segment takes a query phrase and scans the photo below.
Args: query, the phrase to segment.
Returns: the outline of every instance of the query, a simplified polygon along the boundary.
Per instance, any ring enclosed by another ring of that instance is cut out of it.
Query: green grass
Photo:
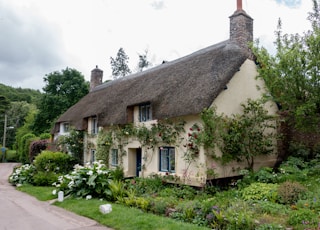
[[[168,218],[155,215],[149,213],[145,213],[138,209],[126,207],[119,204],[112,204],[112,212],[108,214],[102,214],[99,210],[99,206],[110,202],[93,199],[89,200],[72,198],[68,198],[61,202],[55,202],[54,205],[58,206],[82,216],[85,216],[95,220],[103,225],[116,229],[123,230],[169,230],[181,229],[188,230],[204,230],[209,228],[200,227],[190,224],[184,223]],[[45,187],[28,185],[24,185],[18,188],[19,191],[25,192],[37,198],[38,200],[43,201],[51,200],[57,198],[56,196],[52,195],[53,187]]]
[[[25,185],[16,188],[18,189],[18,190],[29,194],[37,198],[38,200],[43,201],[51,200],[56,198],[57,197],[53,195],[52,192],[54,189],[54,187],[36,186],[29,185],[25,184]]]
[[[93,199],[89,200],[81,199],[67,199],[62,202],[55,202],[54,204],[58,206],[78,214],[84,216],[91,218],[104,225],[115,229],[124,230],[166,230],[170,229],[173,230],[177,229],[192,230],[204,230],[209,228],[200,227],[190,224],[179,222],[172,219],[155,215],[149,213],[145,213],[138,209],[126,207],[122,205],[112,203],[112,212],[108,214],[101,214],[98,207],[102,204],[110,203],[110,202]]]

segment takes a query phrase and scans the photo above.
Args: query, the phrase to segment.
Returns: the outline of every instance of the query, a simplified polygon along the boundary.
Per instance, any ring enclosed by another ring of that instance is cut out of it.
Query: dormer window
[[[151,105],[150,103],[145,103],[147,104],[143,104],[139,106],[139,121],[141,122],[145,122],[151,120],[152,120],[152,116]]]

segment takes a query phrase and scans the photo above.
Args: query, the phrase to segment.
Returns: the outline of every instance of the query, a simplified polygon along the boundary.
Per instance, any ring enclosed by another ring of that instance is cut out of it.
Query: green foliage
[[[274,151],[274,142],[276,137],[276,118],[268,114],[268,111],[264,107],[264,100],[254,100],[248,99],[247,103],[241,105],[244,113],[235,115],[231,117],[217,115],[215,108],[206,109],[202,112],[201,116],[203,123],[203,127],[201,132],[199,135],[199,141],[196,143],[202,143],[208,155],[215,159],[220,159],[223,163],[227,163],[231,161],[246,161],[249,169],[253,169],[255,156],[269,154]],[[215,153],[215,147],[218,147],[222,152],[222,156],[218,157]]]
[[[68,109],[70,107],[76,103],[84,96],[89,92],[89,84],[85,80],[84,76],[78,71],[70,68],[66,68],[60,72],[56,71],[46,75],[44,78],[45,86],[43,89],[44,93],[41,98],[41,102],[39,106],[39,112],[36,117],[33,127],[34,132],[38,135],[42,133],[50,131],[50,130],[55,119]]]
[[[24,147],[20,144],[22,144],[22,140],[23,136],[30,133],[31,135],[32,133],[31,127],[34,122],[35,116],[37,112],[36,108],[34,107],[32,107],[24,119],[24,124],[20,127],[16,129],[16,133],[14,147],[20,154],[20,150]]]
[[[109,154],[113,141],[112,132],[108,132],[103,130],[100,130],[98,134],[97,145],[96,159],[99,161],[101,161],[107,166],[109,166]]]
[[[29,159],[29,147],[32,141],[36,140],[36,136],[35,135],[31,133],[28,133],[21,137],[18,144],[19,161],[22,163],[31,163]]]
[[[126,194],[125,185],[122,181],[113,179],[109,183],[109,188],[111,192],[111,195],[109,199],[114,200],[112,201],[122,200],[125,196]]]
[[[84,166],[76,165],[71,173],[59,177],[55,185],[57,189],[63,191],[67,195],[71,195],[77,197],[85,197],[88,195],[99,198],[108,198],[112,197],[112,194],[109,185],[112,179],[110,171],[105,165],[100,162],[95,162],[91,165],[88,164]]]
[[[318,214],[308,209],[298,209],[300,210],[295,210],[289,213],[288,224],[296,226],[300,227],[296,229],[316,229],[317,226],[318,228],[319,221]]]
[[[275,101],[281,106],[283,110],[287,110],[290,117],[294,118],[296,126],[302,129],[311,129],[317,132],[318,128],[320,107],[319,72],[319,64],[320,54],[319,50],[320,38],[320,20],[318,2],[314,0],[314,8],[310,15],[309,20],[312,25],[312,30],[306,32],[301,35],[297,34],[283,34],[282,29],[281,20],[279,20],[275,43],[277,50],[276,54],[271,56],[265,48],[259,46],[258,41],[252,49],[256,57],[260,67],[258,70],[259,77],[263,78]]]
[[[117,55],[115,59],[112,57],[110,57],[110,62],[112,70],[112,75],[114,79],[121,78],[119,77],[123,77],[131,73],[131,71],[128,65],[128,62],[129,58],[125,52],[123,48],[120,48],[117,53]]]
[[[18,162],[19,160],[18,154],[17,154],[16,150],[7,150],[6,153],[6,161],[9,162]],[[0,159],[2,159],[2,155],[0,153],[1,158]]]
[[[83,131],[79,131],[72,128],[69,133],[69,135],[63,135],[59,137],[58,141],[58,145],[61,149],[63,152],[71,154],[76,161],[76,163],[81,164],[83,163],[84,143],[84,133]]]
[[[247,187],[245,188],[241,191],[241,195],[244,200],[269,201],[276,202],[278,199],[278,191],[277,193],[278,186],[277,184],[265,183],[256,182],[251,184]]]
[[[307,190],[304,186],[297,182],[293,182],[287,181],[279,185],[278,190],[278,195],[281,203],[288,204],[292,204],[296,203],[299,199],[303,198],[306,194]]]
[[[55,182],[56,182],[58,178],[58,174],[54,172],[50,171],[46,172],[42,171],[38,171],[33,175],[33,179],[32,184],[36,186],[50,186]]]
[[[114,169],[110,171],[113,179],[118,181],[122,181],[124,178],[124,173],[123,168],[118,166],[119,167],[117,167]]]
[[[14,185],[19,185],[28,183],[31,184],[33,183],[33,176],[36,170],[34,166],[35,165],[25,164],[15,168],[13,172],[10,176],[9,178],[9,182]]]
[[[12,147],[14,144],[17,131],[18,130],[23,126],[29,113],[36,110],[36,106],[28,103],[24,101],[16,101],[10,103],[10,107],[7,111],[6,113],[8,118],[7,127],[14,127],[12,128],[7,129],[7,136],[6,145]],[[1,128],[0,133],[1,137],[3,134],[3,128]],[[0,127],[4,127],[2,125],[0,122]]]
[[[65,153],[60,152],[42,151],[42,153],[36,156],[34,162],[35,167],[38,172],[53,172],[61,174],[63,173],[67,173],[72,169],[75,162],[75,160],[69,155]]]
[[[38,101],[40,96],[41,96],[41,92],[38,90],[18,88],[14,88],[10,86],[6,86],[6,85],[0,83],[0,95],[2,95],[6,97],[10,102],[21,102],[23,101],[30,104],[38,105]]]
[[[222,150],[223,154],[222,159],[225,163],[231,160],[241,161],[246,160],[249,169],[253,169],[255,156],[271,154],[274,150],[274,142],[276,137],[275,128],[276,130],[275,117],[269,115],[267,110],[263,108],[264,102],[261,100],[255,100],[248,99],[247,104],[242,104],[243,110],[243,114],[234,116],[226,121],[226,132],[222,132],[223,146]]]

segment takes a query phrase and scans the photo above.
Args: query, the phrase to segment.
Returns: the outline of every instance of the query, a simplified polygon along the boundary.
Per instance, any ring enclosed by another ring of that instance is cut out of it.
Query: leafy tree
[[[58,142],[59,147],[61,148],[62,152],[69,153],[73,156],[78,164],[82,164],[83,163],[83,159],[84,145],[83,146],[84,138],[84,132],[82,131],[78,131],[72,128],[69,135],[64,136],[60,136]]]
[[[143,54],[138,54],[139,58],[138,67],[139,72],[143,71],[143,69],[147,68],[152,65],[151,62],[148,61],[148,50],[145,50]]]
[[[0,114],[4,114],[10,106],[10,102],[5,96],[1,95],[0,96]]]
[[[122,47],[118,51],[117,56],[115,59],[112,57],[110,57],[110,63],[111,65],[113,78],[115,79],[126,76],[127,75],[131,73],[131,71],[128,65],[128,62],[129,58]]]
[[[265,48],[259,46],[259,40],[252,48],[254,53],[260,66],[259,70],[259,76],[264,79],[271,93],[271,95],[281,108],[286,111],[295,123],[296,127],[308,130],[318,130],[318,126],[320,119],[320,74],[319,70],[320,66],[320,26],[319,1],[313,0],[313,12],[309,13],[308,21],[309,19],[312,29],[306,32],[301,35],[297,34],[283,34],[281,27],[281,20],[279,19],[275,42],[277,54],[271,56]]]
[[[25,120],[25,119],[31,110],[36,110],[36,109],[35,105],[30,104],[24,101],[20,101],[22,102],[11,102],[11,107],[7,111],[7,116],[8,118],[7,123],[7,127],[13,127],[13,129],[7,129],[7,136],[6,140],[7,146],[11,146],[13,145],[15,141],[16,131],[24,124]],[[3,129],[0,130],[0,135],[3,135]]]
[[[39,106],[39,113],[37,114],[33,128],[34,132],[38,135],[44,132],[48,132],[51,127],[53,122],[64,112],[70,107],[76,103],[84,96],[89,92],[89,84],[85,80],[83,75],[79,71],[70,68],[66,68],[60,72],[56,71],[49,74],[44,77],[44,80],[46,84],[43,89],[44,93],[41,99],[41,102]]]

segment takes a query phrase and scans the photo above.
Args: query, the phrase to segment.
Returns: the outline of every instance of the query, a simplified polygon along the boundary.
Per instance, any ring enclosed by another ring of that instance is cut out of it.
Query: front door
[[[141,148],[137,148],[136,151],[136,176],[139,177],[139,173],[141,170],[142,161],[142,157]]]

